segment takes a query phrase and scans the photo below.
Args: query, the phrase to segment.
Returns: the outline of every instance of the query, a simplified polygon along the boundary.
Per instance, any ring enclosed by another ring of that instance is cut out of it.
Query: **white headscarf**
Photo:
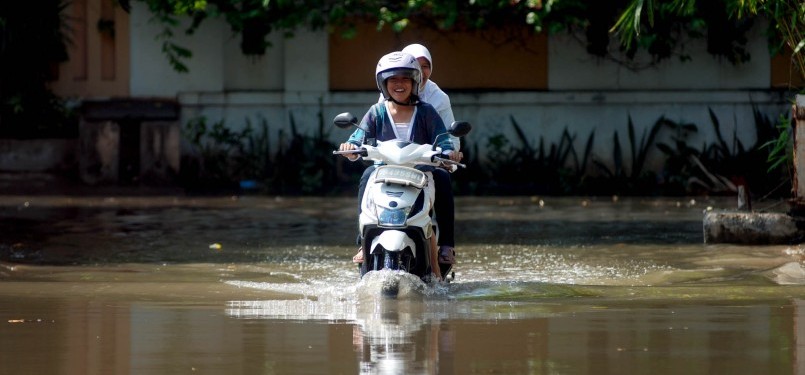
[[[424,46],[420,44],[410,44],[403,49],[402,52],[408,53],[412,55],[416,58],[423,57],[427,59],[430,63],[431,67],[431,73],[433,70],[433,61],[430,53],[428,49]]]

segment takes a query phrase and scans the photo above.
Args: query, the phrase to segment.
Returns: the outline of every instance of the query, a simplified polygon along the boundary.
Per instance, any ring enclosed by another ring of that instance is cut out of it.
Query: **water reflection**
[[[373,274],[360,281],[349,259],[354,250],[353,202],[346,199],[289,200],[257,198],[123,198],[5,197],[0,206],[0,373],[138,374],[199,373],[258,373],[477,374],[481,373],[568,374],[595,373],[788,374],[805,373],[803,318],[805,275],[802,246],[762,246],[704,245],[701,236],[701,210],[720,203],[662,200],[587,201],[575,199],[535,200],[466,199],[458,202],[459,253],[456,282],[446,285],[428,285],[390,273]],[[402,278],[404,292],[396,299],[380,298],[379,288],[390,278]]]
[[[600,305],[595,309],[578,309],[556,306],[524,314],[530,308],[516,305],[508,314],[504,305],[462,307],[476,310],[474,317],[432,316],[434,306],[403,301],[385,301],[374,306],[374,311],[361,312],[352,324],[352,343],[362,373],[380,374],[417,373],[562,373],[673,373],[788,374],[801,373],[802,344],[801,313],[803,304],[802,300],[776,301],[770,305],[710,305],[656,306]],[[331,319],[326,324],[331,327],[347,324]],[[486,308],[497,314],[480,314]],[[263,317],[269,321],[280,319]]]
[[[445,308],[440,301],[436,306],[408,301],[386,301],[365,312],[357,313],[357,320],[307,319],[302,315],[288,314],[287,319],[224,316],[213,306],[182,306],[140,302],[35,301],[19,300],[25,308],[10,315],[7,307],[2,308],[0,371],[8,373],[126,374],[131,373],[364,373],[380,374],[417,373],[471,374],[476,373],[667,373],[794,374],[802,372],[802,300],[779,301],[765,305],[729,304],[637,307],[612,305],[562,312],[558,305],[542,313],[524,314],[522,305],[515,314],[508,314],[501,303],[478,308],[498,311],[493,315],[467,313],[463,318],[433,312]],[[8,315],[18,318],[40,316],[42,321],[7,323]]]

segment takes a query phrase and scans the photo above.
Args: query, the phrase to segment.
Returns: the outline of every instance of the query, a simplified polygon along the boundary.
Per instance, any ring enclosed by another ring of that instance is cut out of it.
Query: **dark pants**
[[[434,168],[432,172],[435,188],[435,196],[434,209],[440,232],[438,245],[455,246],[454,237],[454,201],[450,176],[448,172],[441,168]],[[371,165],[366,168],[360,180],[358,198],[358,213],[360,216],[363,197],[370,176],[377,166]]]

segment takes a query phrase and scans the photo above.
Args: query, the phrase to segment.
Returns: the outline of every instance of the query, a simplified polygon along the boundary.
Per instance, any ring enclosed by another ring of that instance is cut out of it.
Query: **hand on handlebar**
[[[454,151],[449,154],[450,161],[451,160],[458,163],[459,161],[460,163],[463,158],[463,153],[459,151]]]
[[[437,161],[441,163],[441,167],[451,172],[455,171],[459,167],[467,167],[459,161],[463,158],[463,154],[460,152],[452,152],[448,154],[444,153],[435,155],[432,157],[432,161]]]
[[[347,151],[356,150],[357,148],[358,147],[353,144],[348,142],[346,143],[342,143],[339,147],[339,151]],[[351,161],[354,161],[358,159],[359,155],[359,154],[355,153],[352,153],[348,154],[340,154],[345,157]]]

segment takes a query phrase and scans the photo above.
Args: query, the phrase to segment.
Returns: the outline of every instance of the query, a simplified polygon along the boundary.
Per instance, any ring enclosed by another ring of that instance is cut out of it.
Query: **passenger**
[[[376,81],[384,100],[372,106],[366,113],[361,122],[362,127],[368,130],[365,135],[363,130],[359,129],[352,134],[348,141],[340,145],[339,150],[343,151],[356,149],[360,147],[364,139],[374,139],[378,141],[403,140],[421,144],[435,144],[437,136],[446,132],[444,124],[437,111],[430,104],[420,101],[417,94],[422,83],[422,76],[419,64],[411,54],[400,52],[393,52],[382,57],[378,63],[375,75]],[[447,179],[435,177],[447,172],[434,167],[435,201],[435,209],[439,218],[440,232],[453,233],[453,208],[452,189],[449,183],[449,175]],[[460,161],[460,153],[456,152],[449,137],[441,137],[438,144],[453,161]],[[361,179],[358,198],[359,210],[368,179],[375,166],[370,166],[365,170]],[[452,246],[444,247],[450,251],[450,255],[438,253],[441,263],[453,262]],[[353,261],[359,263],[363,262],[363,252],[360,248]],[[358,155],[344,155],[351,160],[357,160]],[[434,265],[435,273],[439,268]]]
[[[445,126],[449,126],[455,121],[449,97],[435,82],[430,79],[433,68],[433,60],[428,49],[423,44],[411,44],[405,47],[402,51],[410,54],[418,60],[422,74],[422,82],[418,95],[420,100],[432,105],[437,111],[442,119]],[[438,222],[446,221],[450,223],[454,223],[454,204],[450,174],[441,168],[433,172],[437,187],[442,187],[442,189],[437,189],[435,199],[436,218]],[[440,227],[439,244],[440,249],[438,262],[446,264],[455,264],[455,245],[453,225]],[[458,137],[449,135],[457,156],[454,160],[459,161],[463,159],[463,155],[460,151],[460,141]]]
[[[437,111],[442,119],[445,126],[449,126],[455,121],[449,97],[435,82],[430,79],[433,69],[433,60],[429,51],[423,44],[410,44],[403,49],[402,52],[408,53],[415,57],[419,63],[422,76],[422,83],[417,94],[420,100],[432,105]],[[455,151],[460,151],[460,142],[459,138],[451,135],[450,137]],[[386,100],[381,93],[379,100],[380,103]]]

